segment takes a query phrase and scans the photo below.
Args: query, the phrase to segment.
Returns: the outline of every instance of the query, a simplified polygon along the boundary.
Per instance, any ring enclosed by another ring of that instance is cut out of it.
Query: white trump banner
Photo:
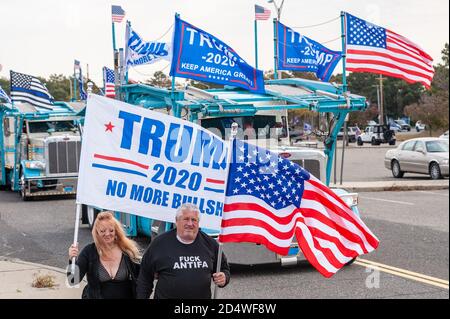
[[[227,174],[227,156],[228,144],[207,130],[193,123],[160,113],[101,96],[90,94],[87,101],[85,124],[83,134],[77,193],[77,202],[110,210],[128,213],[163,221],[174,222],[177,208],[182,204],[188,202],[196,204],[201,211],[200,226],[215,230],[220,230]]]

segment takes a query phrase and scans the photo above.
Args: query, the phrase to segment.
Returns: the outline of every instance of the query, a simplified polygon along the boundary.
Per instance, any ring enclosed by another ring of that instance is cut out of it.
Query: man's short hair
[[[190,203],[183,203],[177,210],[175,220],[178,220],[179,216],[180,216],[184,213],[183,212],[188,210],[191,211],[197,212],[197,214],[200,221],[200,211],[197,205]]]

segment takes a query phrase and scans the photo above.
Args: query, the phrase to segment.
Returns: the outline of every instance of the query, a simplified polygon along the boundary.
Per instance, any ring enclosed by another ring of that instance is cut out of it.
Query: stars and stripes
[[[53,110],[53,98],[43,83],[37,78],[33,76],[12,71],[10,71],[11,85],[11,98],[13,103],[17,103],[26,102],[40,108],[48,109]]]
[[[255,20],[267,20],[270,18],[271,12],[270,10],[258,5],[255,5]]]
[[[0,87],[0,100],[3,100],[8,103],[11,103],[11,101],[9,97],[6,92],[5,92],[1,86]]]
[[[380,74],[403,79],[410,83],[419,82],[429,88],[434,75],[433,60],[422,48],[408,39],[387,29],[375,25],[345,12],[346,28],[347,63],[346,70],[356,72],[368,72]]]
[[[122,21],[125,16],[125,12],[121,7],[121,6],[116,5],[112,5],[112,22],[116,22],[118,23],[122,22]]]
[[[325,277],[330,277],[356,256],[370,252],[377,248],[378,240],[356,214],[334,193],[308,172],[295,163],[280,157],[275,154],[242,141],[234,141],[232,159],[226,192],[220,242],[251,242],[265,245],[269,249],[281,255],[286,255],[295,236],[300,248],[310,263]]]
[[[103,68],[104,88],[104,94],[106,97],[115,98],[115,77],[114,70],[105,67]]]

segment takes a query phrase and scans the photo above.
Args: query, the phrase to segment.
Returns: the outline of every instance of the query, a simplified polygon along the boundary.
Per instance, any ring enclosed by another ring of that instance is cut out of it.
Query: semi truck
[[[81,145],[79,122],[81,118],[77,113],[84,107],[84,103],[54,102],[52,109],[40,108],[28,103],[0,103],[0,186],[19,192],[23,200],[44,196],[63,195],[70,195],[76,193],[77,180]]]

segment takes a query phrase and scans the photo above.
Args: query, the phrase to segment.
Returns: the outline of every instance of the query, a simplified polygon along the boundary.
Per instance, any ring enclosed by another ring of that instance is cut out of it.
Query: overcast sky
[[[159,39],[173,24],[175,12],[180,13],[182,19],[214,35],[230,46],[251,65],[254,65],[254,3],[270,9],[274,18],[274,5],[264,0],[115,0],[0,0],[0,26],[1,34],[0,51],[1,77],[9,78],[9,70],[46,77],[54,73],[68,75],[73,73],[73,59],[81,60],[84,75],[86,72],[86,64],[89,64],[89,75],[97,84],[102,85],[102,66],[113,66],[111,18],[111,4],[121,5],[126,12],[126,19],[130,20],[134,29],[147,41]],[[342,10],[401,34],[418,44],[435,59],[434,64],[441,62],[441,51],[449,38],[449,5],[448,0],[296,0],[285,0],[280,22],[319,42],[327,42],[329,49],[341,50],[341,40],[329,41],[340,37],[340,20],[317,27],[295,28],[318,24],[337,18]],[[258,22],[259,68],[263,70],[273,69],[273,25],[271,20]],[[150,77],[154,71],[162,70],[168,74],[170,68],[167,62],[163,61],[149,66],[141,66],[130,70],[130,78],[140,80]],[[117,47],[124,47],[125,20],[116,26]],[[161,40],[171,41],[172,29]],[[341,66],[337,66],[336,72],[341,72]],[[276,0],[279,6],[282,0]]]

